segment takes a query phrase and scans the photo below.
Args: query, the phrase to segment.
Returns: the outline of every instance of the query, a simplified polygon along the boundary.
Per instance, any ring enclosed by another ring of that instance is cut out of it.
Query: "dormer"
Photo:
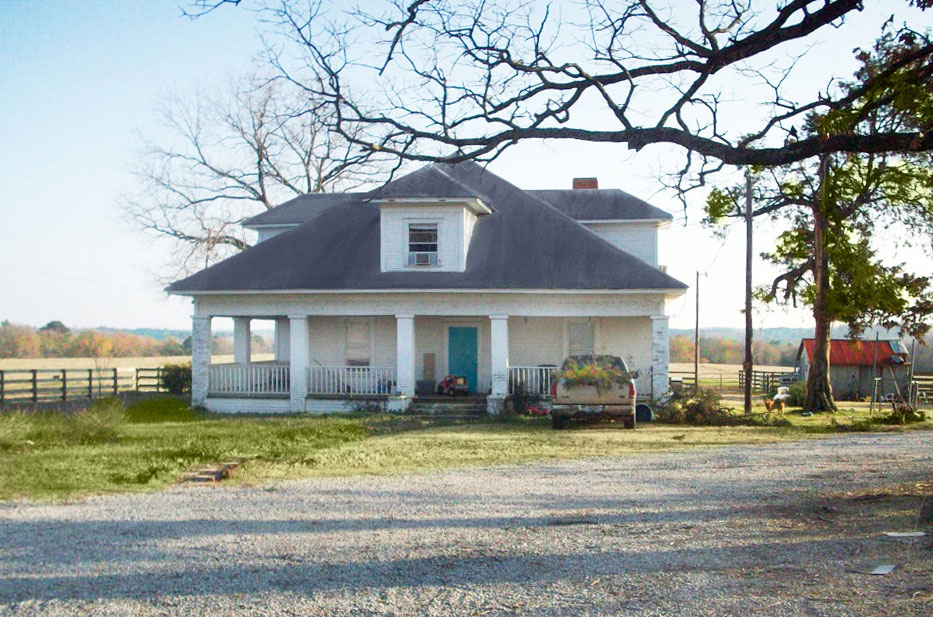
[[[371,200],[380,210],[380,264],[382,272],[417,271],[464,272],[474,226],[478,217],[491,214],[492,210],[478,197],[384,197]]]

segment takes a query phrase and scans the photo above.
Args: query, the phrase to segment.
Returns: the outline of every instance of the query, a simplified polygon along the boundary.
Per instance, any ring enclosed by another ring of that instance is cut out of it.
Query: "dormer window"
[[[409,246],[408,264],[414,266],[438,266],[438,225],[434,223],[410,223],[409,228],[408,240]]]

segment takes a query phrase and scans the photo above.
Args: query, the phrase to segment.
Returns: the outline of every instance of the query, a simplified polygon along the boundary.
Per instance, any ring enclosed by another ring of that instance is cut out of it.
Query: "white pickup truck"
[[[586,356],[570,356],[564,362],[558,374],[576,370],[592,365],[609,371],[629,376],[625,384],[612,382],[608,387],[597,389],[594,385],[572,384],[568,385],[565,379],[556,378],[551,381],[551,408],[552,426],[556,429],[565,428],[568,422],[574,419],[591,421],[606,420],[621,422],[624,428],[631,429],[635,427],[636,390],[634,381],[638,376],[637,372],[629,373],[624,361],[619,357],[607,355],[590,355]]]

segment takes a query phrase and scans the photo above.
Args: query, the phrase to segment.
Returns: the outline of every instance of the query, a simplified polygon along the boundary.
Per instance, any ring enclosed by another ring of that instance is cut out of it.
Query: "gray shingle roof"
[[[370,194],[368,193],[318,193],[301,195],[272,209],[259,214],[244,221],[243,225],[247,227],[270,225],[283,225],[300,224],[310,220],[331,207],[351,203],[359,203]]]
[[[547,201],[572,218],[579,221],[608,220],[671,219],[670,214],[636,197],[618,189],[577,189],[575,190],[533,190],[525,191]]]
[[[681,290],[687,286],[658,269],[621,250],[534,195],[520,189],[471,162],[452,165],[435,164],[386,185],[379,195],[408,196],[432,196],[435,181],[442,192],[455,186],[468,189],[492,208],[494,213],[477,218],[464,272],[444,272],[430,271],[380,272],[380,207],[357,196],[336,207],[324,208],[311,220],[169,286],[169,292],[192,293],[209,291],[439,289],[634,289]],[[418,187],[411,176],[417,174],[422,184]]]

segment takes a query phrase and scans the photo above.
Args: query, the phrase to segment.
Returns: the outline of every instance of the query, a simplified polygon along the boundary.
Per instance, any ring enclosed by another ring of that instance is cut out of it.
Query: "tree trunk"
[[[826,191],[828,157],[822,157],[820,168],[822,198],[819,205],[813,208],[814,240],[814,284],[816,292],[813,308],[815,327],[814,351],[808,374],[806,403],[803,410],[813,412],[836,411],[830,379],[830,351],[831,319],[826,307],[826,300],[829,289],[829,279],[828,266],[824,253],[824,233],[826,224],[824,204]]]

